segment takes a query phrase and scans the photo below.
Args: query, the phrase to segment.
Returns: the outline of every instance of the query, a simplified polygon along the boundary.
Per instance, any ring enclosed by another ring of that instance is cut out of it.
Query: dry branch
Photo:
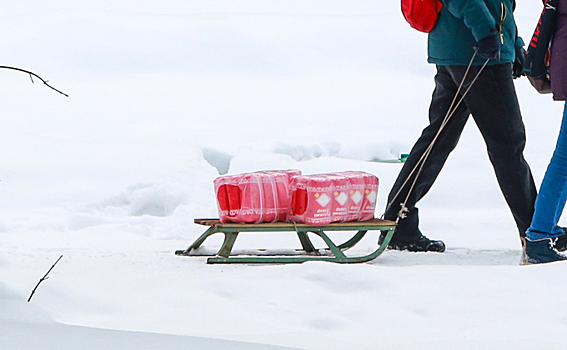
[[[31,294],[28,299],[27,302],[30,302],[38,287],[43,281],[49,278],[48,275],[59,261],[60,261],[63,256],[62,254],[47,272],[39,281],[36,285],[31,293]]]
[[[31,79],[32,83],[34,83],[33,78],[34,76],[40,80],[47,86],[52,89],[67,97],[69,97],[67,94],[55,88],[48,84],[48,81],[45,80],[36,74],[32,72],[23,69],[7,66],[0,66],[0,69],[7,69],[14,70],[22,72],[29,74]]]

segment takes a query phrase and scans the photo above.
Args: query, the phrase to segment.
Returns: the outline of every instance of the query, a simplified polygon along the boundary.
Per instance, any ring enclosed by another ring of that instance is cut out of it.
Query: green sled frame
[[[362,263],[370,261],[379,256],[387,247],[395,231],[396,223],[392,221],[376,219],[365,221],[358,221],[339,223],[333,223],[326,225],[312,225],[300,223],[281,222],[252,224],[238,223],[222,223],[217,219],[195,219],[194,222],[199,225],[210,226],[202,235],[185,250],[179,250],[174,253],[180,256],[209,256],[207,264],[229,264],[234,263],[253,264],[302,263],[308,261],[325,261],[337,263]],[[295,250],[293,254],[277,253],[273,254],[265,253],[246,253],[245,256],[231,255],[234,244],[240,233],[253,233],[257,232],[296,232],[301,244],[302,249]],[[378,245],[377,249],[368,255],[356,256],[347,256],[344,252],[360,242],[367,232],[373,230],[386,231],[385,239]],[[224,241],[216,254],[201,254],[198,249],[208,237],[217,233],[224,233]],[[324,231],[355,231],[354,235],[342,244],[335,244]],[[316,250],[307,233],[312,233],[320,237],[328,247]]]

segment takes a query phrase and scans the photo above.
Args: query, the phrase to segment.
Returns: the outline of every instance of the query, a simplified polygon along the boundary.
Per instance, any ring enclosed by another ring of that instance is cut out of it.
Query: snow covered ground
[[[561,281],[566,264],[519,267],[520,245],[511,215],[500,193],[478,131],[471,121],[430,194],[420,204],[422,231],[431,238],[444,239],[449,249],[443,254],[418,254],[388,251],[371,263],[347,266],[316,262],[281,266],[208,266],[202,257],[175,257],[174,250],[186,248],[205,228],[193,225],[193,217],[216,217],[212,180],[221,173],[294,168],[307,173],[359,170],[376,174],[380,179],[378,217],[400,165],[369,162],[378,159],[391,159],[407,152],[427,122],[427,109],[433,86],[434,68],[426,63],[426,36],[410,29],[401,16],[397,1],[270,1],[248,0],[131,2],[102,0],[94,3],[27,0],[5,4],[0,23],[2,54],[0,64],[32,70],[71,97],[67,98],[17,72],[0,69],[2,105],[0,124],[0,349],[275,349],[282,347],[305,349],[524,349],[560,347],[567,320],[558,297],[567,293],[567,285]],[[563,106],[537,94],[524,78],[516,83],[528,134],[526,156],[539,184],[554,146]],[[518,3],[517,15],[521,35],[528,40],[540,12],[541,2]],[[236,248],[293,246],[295,237],[258,235],[254,241],[243,235]],[[64,257],[42,284],[29,304],[25,302],[36,283],[60,255]],[[362,249],[372,249],[373,236]]]

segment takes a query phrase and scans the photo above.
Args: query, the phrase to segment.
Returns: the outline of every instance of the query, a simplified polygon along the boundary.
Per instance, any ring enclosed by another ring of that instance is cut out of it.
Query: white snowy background
[[[236,266],[206,265],[205,258],[174,256],[174,250],[186,248],[206,228],[193,224],[193,218],[217,216],[212,183],[219,173],[294,168],[307,173],[355,170],[371,172],[381,179],[377,216],[381,216],[388,192],[401,165],[370,162],[406,154],[426,124],[435,68],[426,63],[426,36],[411,29],[401,16],[399,1],[279,0],[143,1],[100,0],[95,2],[22,0],[4,3],[0,18],[0,65],[28,68],[71,96],[67,98],[18,72],[0,69],[0,349],[276,349],[280,346],[301,349],[514,349],[557,348],[563,344],[567,317],[563,311],[565,263],[520,267],[520,244],[514,222],[499,191],[480,134],[471,120],[430,194],[420,203],[421,229],[429,238],[445,240],[448,248],[444,254],[419,254],[388,251],[370,263],[349,266],[318,262],[278,266]],[[561,120],[562,105],[536,93],[524,77],[516,84],[529,139],[525,153],[539,185],[553,149]],[[541,10],[541,1],[518,2],[517,17],[521,35],[528,41]],[[243,236],[234,249],[298,245],[295,237]],[[29,303],[25,302],[34,286],[60,255],[64,256]],[[205,246],[214,249],[221,242],[212,238]],[[371,250],[376,235],[366,245]]]

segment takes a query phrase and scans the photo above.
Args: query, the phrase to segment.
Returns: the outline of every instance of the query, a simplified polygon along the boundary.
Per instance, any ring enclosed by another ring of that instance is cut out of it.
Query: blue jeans
[[[532,241],[545,238],[551,238],[560,236],[563,232],[561,228],[557,225],[566,203],[567,197],[567,103],[566,103],[561,127],[556,147],[542,182],[540,190],[535,203],[535,211],[531,225],[526,234],[527,239]]]

